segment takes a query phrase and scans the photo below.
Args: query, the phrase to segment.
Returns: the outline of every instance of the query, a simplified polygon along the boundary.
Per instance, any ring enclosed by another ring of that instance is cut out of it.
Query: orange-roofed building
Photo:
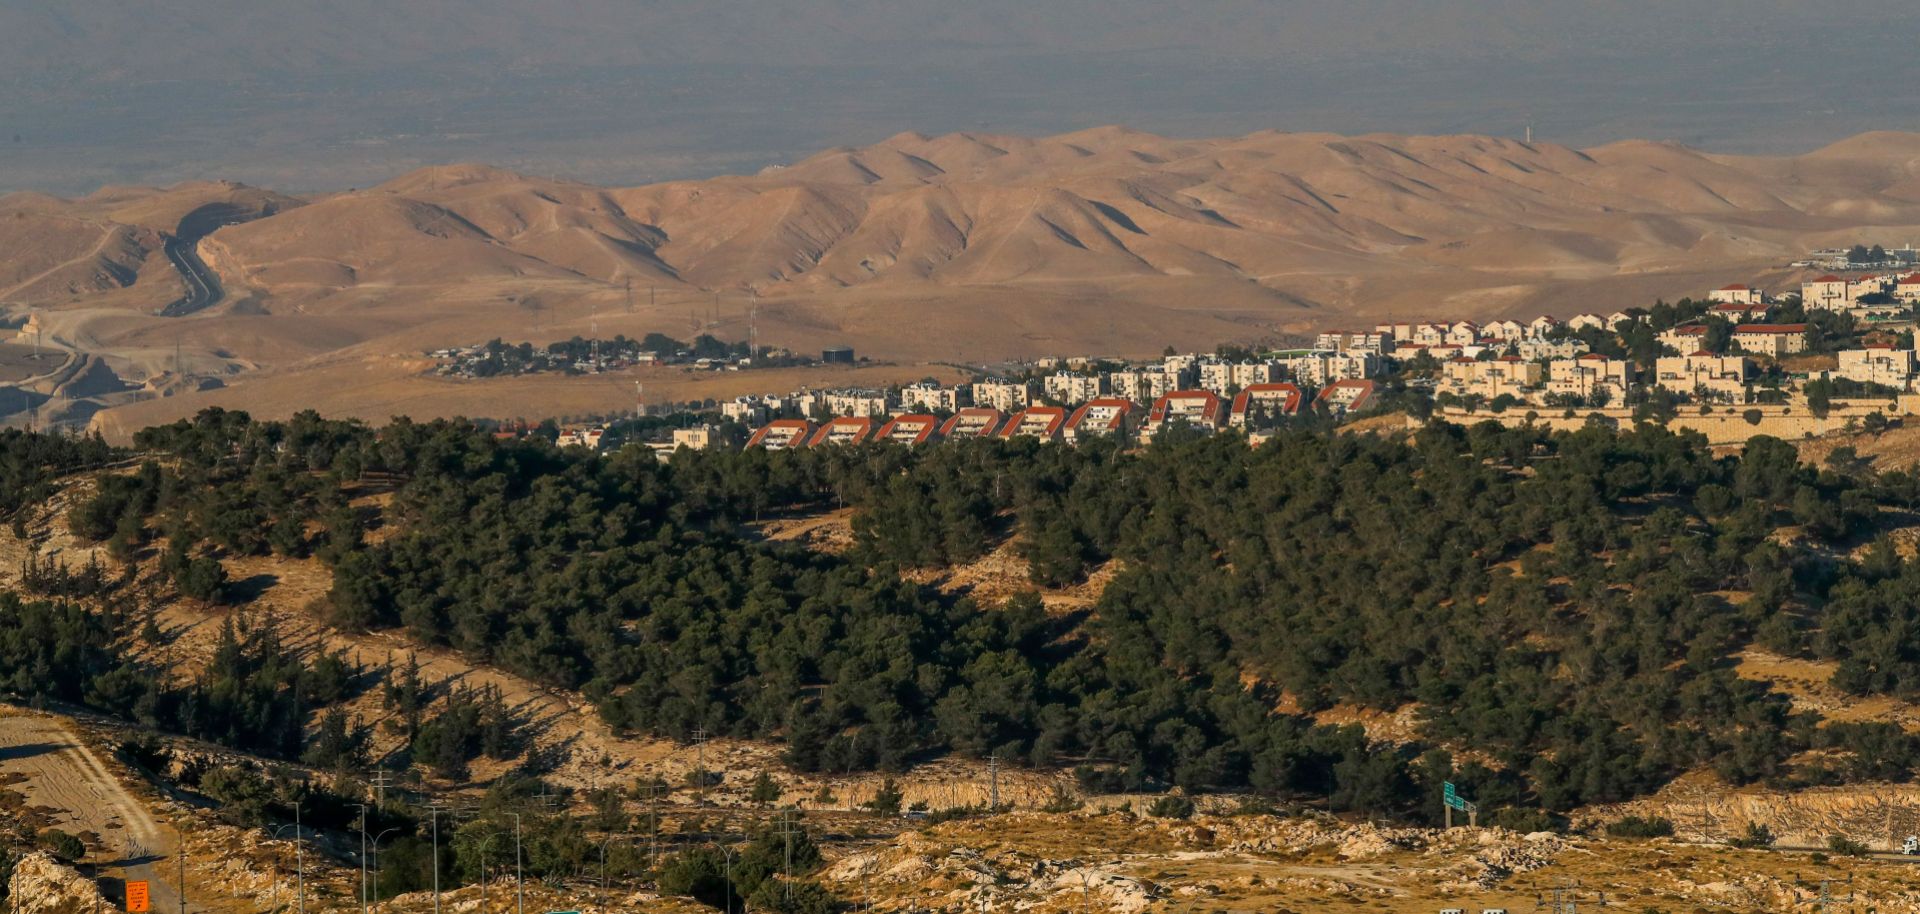
[[[771,422],[755,431],[749,438],[747,447],[762,447],[772,450],[777,450],[805,446],[814,432],[814,427],[810,422],[800,419],[780,419]]]
[[[1000,433],[1001,438],[1025,436],[1035,437],[1044,440],[1058,440],[1069,413],[1064,408],[1048,406],[1033,406],[1015,414],[1006,423]]]
[[[942,425],[938,434],[945,439],[985,438],[995,435],[1006,421],[1006,415],[998,409],[982,407],[970,407],[959,410]]]
[[[852,417],[843,416],[830,419],[817,429],[808,443],[808,447],[817,447],[825,445],[856,445],[868,441],[877,427],[874,418],[864,416]]]
[[[1317,406],[1337,415],[1362,410],[1371,402],[1377,389],[1376,383],[1371,380],[1344,379],[1328,384],[1320,390],[1315,401]]]
[[[1291,416],[1297,414],[1305,404],[1305,393],[1294,383],[1278,383],[1250,385],[1236,395],[1230,407],[1228,423],[1236,427],[1245,427],[1255,412],[1271,416]]]
[[[895,417],[886,422],[875,435],[875,440],[914,445],[924,444],[939,439],[940,420],[936,416],[929,414],[908,414]]]
[[[1216,394],[1207,390],[1183,390],[1171,392],[1157,399],[1144,429],[1144,433],[1148,438],[1154,435],[1170,421],[1183,420],[1192,427],[1208,430],[1218,430],[1225,421],[1223,400]]]
[[[1068,441],[1077,443],[1098,436],[1109,436],[1118,438],[1124,441],[1130,436],[1135,406],[1131,401],[1121,398],[1098,398],[1087,402],[1074,411],[1064,426],[1064,435]]]

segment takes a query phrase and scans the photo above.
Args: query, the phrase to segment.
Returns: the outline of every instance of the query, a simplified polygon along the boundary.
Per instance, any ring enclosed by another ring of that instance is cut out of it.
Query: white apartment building
[[[1753,371],[1752,363],[1746,357],[1739,355],[1716,356],[1703,351],[1696,351],[1691,354],[1657,358],[1655,365],[1655,384],[1671,392],[1690,396],[1703,393],[1713,398],[1736,402],[1742,398]]]
[[[1894,348],[1888,345],[1871,345],[1861,349],[1838,352],[1838,376],[1862,383],[1877,384],[1904,390],[1915,375],[1916,359],[1914,350]]]
[[[1575,358],[1589,351],[1589,345],[1583,340],[1571,338],[1550,342],[1542,338],[1534,337],[1519,342],[1516,346],[1517,353],[1520,357],[1531,360]]]
[[[1546,392],[1550,394],[1575,395],[1591,399],[1597,393],[1603,393],[1611,403],[1622,403],[1632,380],[1632,366],[1630,362],[1594,353],[1589,353],[1572,359],[1560,359],[1549,362]]]
[[[1567,326],[1574,330],[1581,330],[1591,328],[1597,328],[1610,329],[1610,325],[1606,323],[1606,319],[1600,315],[1589,313],[1580,313],[1567,321]]]
[[[889,402],[887,397],[883,392],[867,390],[828,391],[823,399],[826,412],[836,417],[864,417],[883,418],[887,416]]]
[[[1852,306],[1855,300],[1850,296],[1849,289],[1850,283],[1841,277],[1829,274],[1802,284],[1801,293],[1803,308],[1810,310],[1843,310]]]
[[[1381,372],[1382,358],[1372,353],[1356,352],[1342,353],[1317,351],[1283,360],[1282,364],[1290,376],[1304,385],[1321,386],[1336,380],[1366,378]]]
[[[769,406],[758,397],[743,396],[722,404],[721,411],[723,418],[754,428],[764,425],[770,414]]]
[[[1540,364],[1513,357],[1484,361],[1461,357],[1448,360],[1440,389],[1461,396],[1476,394],[1490,400],[1505,394],[1524,400],[1529,391],[1539,386],[1543,377]]]
[[[1078,375],[1066,372],[1060,372],[1047,376],[1043,381],[1043,391],[1048,398],[1063,404],[1076,405],[1101,396],[1107,392],[1105,377],[1096,375],[1088,376]]]
[[[907,412],[956,412],[961,408],[971,404],[967,389],[963,387],[945,387],[935,384],[920,383],[903,387],[899,394],[899,407]]]
[[[1735,327],[1732,339],[1733,345],[1749,353],[1777,357],[1798,353],[1805,350],[1807,341],[1807,324],[1743,324]]]
[[[997,410],[1010,415],[1026,408],[1032,404],[1032,392],[1029,383],[1012,381],[978,381],[971,386],[971,394],[975,405]]]
[[[1562,321],[1550,315],[1543,315],[1536,318],[1527,325],[1529,338],[1542,339],[1562,326]]]
[[[1735,304],[1761,304],[1763,300],[1763,291],[1740,283],[1734,283],[1712,291],[1707,294],[1707,300],[1713,302]]]
[[[1516,343],[1525,338],[1529,332],[1527,326],[1510,319],[1502,319],[1490,323],[1481,329],[1482,337],[1489,338],[1510,343]]]

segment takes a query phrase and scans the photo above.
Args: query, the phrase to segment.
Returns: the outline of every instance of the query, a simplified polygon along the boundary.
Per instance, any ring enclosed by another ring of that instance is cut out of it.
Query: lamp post
[[[522,858],[521,833],[521,813],[510,813],[514,820],[515,857],[516,875],[516,914],[524,914],[524,884]]]
[[[360,864],[361,874],[360,897],[362,904],[363,914],[368,912],[366,824],[368,808],[366,804],[354,804],[359,811],[360,822],[358,831],[360,836]]]
[[[275,856],[274,863],[274,874],[272,895],[276,902],[280,883],[279,859]],[[296,829],[296,848],[298,835],[297,824],[284,824],[274,829],[270,838],[277,841],[282,833],[287,829],[292,828]]]
[[[399,827],[396,826],[382,831],[372,839],[372,853],[377,857],[377,850],[380,840],[387,835],[400,831]],[[373,899],[377,904],[377,880],[373,885]],[[377,862],[375,865],[377,870]]]

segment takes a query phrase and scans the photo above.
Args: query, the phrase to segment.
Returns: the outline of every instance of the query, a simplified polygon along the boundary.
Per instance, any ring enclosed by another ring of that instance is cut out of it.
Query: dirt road
[[[51,809],[57,826],[72,833],[91,831],[101,836],[100,845],[91,849],[109,899],[122,902],[125,880],[149,881],[154,912],[182,911],[169,856],[177,844],[174,833],[154,819],[142,803],[128,792],[91,751],[58,721],[9,709],[0,709],[0,773],[18,773],[26,778],[11,788],[24,794],[29,805]],[[188,911],[200,911],[198,905],[189,905]]]

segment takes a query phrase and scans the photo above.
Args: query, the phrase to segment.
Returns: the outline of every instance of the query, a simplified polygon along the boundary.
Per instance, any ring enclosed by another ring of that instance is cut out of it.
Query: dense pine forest
[[[181,594],[204,601],[240,600],[217,559],[237,555],[311,556],[334,569],[327,621],[348,629],[396,629],[549,685],[582,690],[614,726],[683,739],[694,731],[776,739],[799,770],[901,769],[946,752],[1073,768],[1090,788],[1249,791],[1418,820],[1436,816],[1431,787],[1449,778],[1487,807],[1530,816],[1646,794],[1685,770],[1708,766],[1733,783],[1809,784],[1906,777],[1920,748],[1893,724],[1825,723],[1733,669],[1746,648],[1838,661],[1834,684],[1853,693],[1920,694],[1920,567],[1887,533],[1916,523],[1920,476],[1843,459],[1814,469],[1785,442],[1758,437],[1737,456],[1714,456],[1699,439],[1650,427],[1558,433],[1438,424],[1398,438],[1294,427],[1256,449],[1237,436],[1170,433],[1138,452],[1013,440],[809,450],[681,453],[664,465],[642,448],[597,455],[445,421],[371,427],[304,415],[280,424],[212,411],[143,433],[128,453],[85,440],[0,435],[4,506],[19,527],[61,473],[122,461],[71,514],[74,530],[124,559],[151,554]],[[114,589],[118,569],[34,569],[29,594],[0,599],[0,683],[16,694],[55,697],[273,755],[322,763],[357,751],[351,727],[330,707],[351,675],[338,658],[292,656],[265,630],[231,627],[220,657],[189,689],[161,687],[113,645],[141,635],[112,612],[81,612],[67,602]],[[1071,584],[1110,562],[1116,573],[1090,612],[1050,613],[1031,595],[988,606],[906,581],[901,570],[968,562],[1013,537],[1039,586]],[[471,695],[414,736],[415,761],[447,774],[512,737],[488,696]],[[832,556],[755,536],[755,520],[852,506],[856,546]],[[1313,714],[1337,704],[1389,710],[1418,704],[1419,740],[1395,747],[1371,744],[1360,728],[1316,725]]]

